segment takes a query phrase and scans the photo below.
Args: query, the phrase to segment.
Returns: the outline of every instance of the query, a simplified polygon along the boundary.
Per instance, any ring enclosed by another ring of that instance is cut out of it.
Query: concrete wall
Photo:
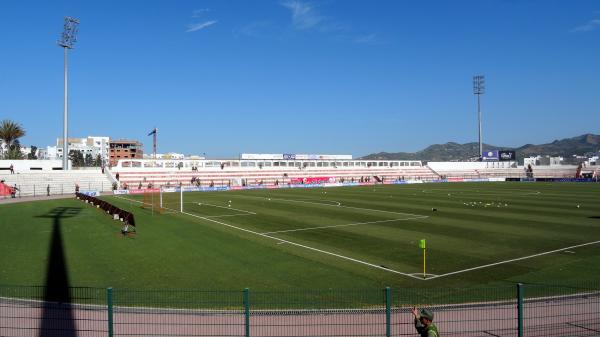
[[[10,168],[11,164],[13,165],[15,172],[28,172],[38,170],[47,171],[51,171],[55,168],[62,168],[62,160],[0,160],[0,171],[6,172]],[[69,166],[71,164],[69,160]]]
[[[508,168],[515,167],[515,162],[427,162],[429,167],[436,171],[441,171],[464,170],[477,170],[491,168]]]

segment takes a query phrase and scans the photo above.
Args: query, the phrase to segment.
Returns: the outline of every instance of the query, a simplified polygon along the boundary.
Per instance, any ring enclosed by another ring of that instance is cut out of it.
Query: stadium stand
[[[533,172],[533,176],[536,178],[574,178],[577,173],[577,165],[561,165],[559,166],[532,166]]]
[[[450,179],[457,178],[518,178],[525,177],[525,172],[523,167],[518,167],[515,162],[431,162],[427,165],[439,175],[444,178]]]
[[[98,169],[92,170],[71,170],[67,172],[60,171],[18,172],[15,175],[0,171],[0,180],[4,180],[7,185],[11,187],[17,186],[18,190],[18,196],[38,196],[48,194],[48,187],[51,195],[60,194],[70,194],[75,193],[76,184],[83,190],[92,190],[102,192],[111,191],[113,185],[109,177]]]
[[[526,167],[518,166],[516,162],[431,162],[425,165],[418,161],[368,161],[356,160],[320,162],[294,161],[279,162],[275,161],[239,160],[227,160],[219,161],[203,160],[192,162],[173,160],[142,160],[135,162],[123,161],[110,170],[113,177],[119,176],[119,188],[136,189],[183,186],[244,186],[291,184],[319,182],[363,182],[384,183],[398,180],[411,181],[429,181],[443,179],[454,180],[480,178],[527,178]],[[533,178],[574,178],[577,172],[577,166],[560,165],[556,166],[533,166]]]
[[[424,167],[419,169],[401,170],[379,170],[375,172],[367,170],[338,170],[292,171],[275,170],[261,171],[252,170],[242,171],[232,171],[228,170],[216,171],[200,171],[196,172],[186,171],[170,171],[148,172],[141,171],[131,172],[119,172],[121,187],[125,184],[130,187],[140,186],[146,187],[150,184],[155,187],[164,186],[190,185],[195,182],[202,187],[211,184],[222,185],[230,185],[283,184],[295,180],[301,180],[318,177],[325,177],[330,178],[334,181],[359,181],[367,179],[374,181],[378,179],[392,180],[433,180],[439,177],[425,167]]]
[[[363,165],[359,162],[342,162],[326,166],[306,166],[301,162],[297,161],[283,167],[276,167],[272,165],[262,166],[254,165],[250,166],[240,163],[236,166],[228,165],[220,165],[205,167],[189,167],[165,169],[149,169],[129,167],[114,167],[111,171],[114,177],[118,172],[120,187],[139,188],[187,185],[209,186],[242,185],[271,185],[291,183],[308,183],[318,178],[325,179],[331,182],[352,181],[356,182],[365,181],[375,182],[401,180],[432,180],[439,179],[438,175],[426,166],[421,166],[421,162],[414,162],[414,165],[401,165],[397,162],[380,161],[374,162],[363,162],[370,165]]]

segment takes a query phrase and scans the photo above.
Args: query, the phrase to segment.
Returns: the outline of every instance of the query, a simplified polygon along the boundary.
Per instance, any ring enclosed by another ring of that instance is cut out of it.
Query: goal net
[[[158,192],[145,192],[143,195],[143,200],[141,206],[141,208],[148,209],[161,214],[165,211],[164,210],[162,199],[162,191]]]
[[[217,192],[219,190],[214,190],[215,193],[205,192],[200,192],[197,188],[189,187],[178,188],[167,188],[161,189],[161,194],[159,197],[163,211],[166,213],[184,213],[196,216],[205,217],[228,217],[233,216],[255,214],[251,211],[243,209],[239,209],[237,201],[233,200],[229,194]]]

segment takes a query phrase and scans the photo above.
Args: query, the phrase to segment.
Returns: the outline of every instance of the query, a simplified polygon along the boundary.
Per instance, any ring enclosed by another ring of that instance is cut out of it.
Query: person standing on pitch
[[[412,313],[414,317],[414,324],[417,331],[421,337],[440,337],[437,327],[433,323],[433,316],[434,316],[432,311],[428,309],[421,309],[420,312],[417,308],[413,308]]]

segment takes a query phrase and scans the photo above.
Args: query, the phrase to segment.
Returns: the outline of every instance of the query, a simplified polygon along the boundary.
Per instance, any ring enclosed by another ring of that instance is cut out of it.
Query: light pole
[[[484,75],[477,75],[473,77],[473,92],[477,97],[478,124],[479,126],[479,159],[483,161],[483,152],[482,129],[482,117],[480,105],[480,97],[485,91],[485,79]]]
[[[63,127],[63,170],[68,170],[68,94],[68,64],[67,59],[68,49],[72,49],[76,40],[76,36],[78,28],[79,20],[71,17],[65,17],[64,28],[60,41],[58,41],[58,45],[64,48],[64,104]]]

